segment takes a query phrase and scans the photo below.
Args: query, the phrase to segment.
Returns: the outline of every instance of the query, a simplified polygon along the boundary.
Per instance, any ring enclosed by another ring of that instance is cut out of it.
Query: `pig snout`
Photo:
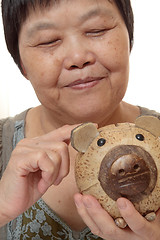
[[[148,196],[153,190],[156,184],[157,176],[157,169],[154,161],[151,155],[141,147],[132,145],[121,145],[116,147],[115,147],[108,152],[104,157],[101,164],[99,174],[99,180],[101,185],[103,189],[113,200],[117,200],[117,198],[121,197],[125,197],[134,202],[137,202]]]

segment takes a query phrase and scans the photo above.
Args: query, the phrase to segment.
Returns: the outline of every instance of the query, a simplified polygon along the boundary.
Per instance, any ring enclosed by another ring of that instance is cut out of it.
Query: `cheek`
[[[33,84],[34,85],[36,85],[48,87],[52,85],[52,86],[56,84],[58,80],[58,78],[60,74],[61,68],[61,64],[58,58],[55,58],[57,57],[52,55],[54,54],[47,53],[41,52],[43,53],[38,53],[33,50],[22,54],[21,60],[22,62],[28,78]]]
[[[119,32],[115,32],[114,34],[107,39],[107,41],[104,41],[99,47],[98,52],[101,53],[101,59],[106,67],[107,68],[112,72],[123,72],[127,71],[128,72],[129,59],[130,51],[129,41],[128,34],[127,32],[123,33]]]
[[[104,45],[103,58],[103,63],[105,67],[109,70],[110,74],[110,80],[112,88],[115,92],[117,98],[122,98],[124,95],[126,91],[128,83],[129,75],[129,63],[130,49],[129,44],[128,33],[126,37],[126,35],[116,34],[116,37],[109,40],[106,47],[106,49]]]

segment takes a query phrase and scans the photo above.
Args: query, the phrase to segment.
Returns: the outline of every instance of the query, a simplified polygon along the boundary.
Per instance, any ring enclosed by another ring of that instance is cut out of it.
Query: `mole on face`
[[[100,167],[99,176],[99,180],[101,185],[103,189],[108,195],[110,197],[115,200],[122,196],[127,198],[133,202],[138,202],[148,196],[153,190],[156,184],[157,176],[157,169],[153,159],[151,155],[142,148],[138,146],[130,145],[121,145],[114,148],[107,153],[103,159]]]

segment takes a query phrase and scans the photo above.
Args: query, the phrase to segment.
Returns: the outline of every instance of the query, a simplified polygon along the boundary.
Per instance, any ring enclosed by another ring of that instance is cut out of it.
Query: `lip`
[[[103,77],[88,77],[84,79],[78,79],[74,81],[65,87],[69,87],[73,89],[79,89],[77,90],[88,88],[90,88],[98,84],[101,79],[102,81]]]

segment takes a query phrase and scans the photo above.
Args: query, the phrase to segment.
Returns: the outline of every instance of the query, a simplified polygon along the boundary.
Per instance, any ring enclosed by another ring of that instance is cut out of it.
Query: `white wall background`
[[[160,112],[160,30],[159,26],[160,20],[160,0],[131,0],[135,18],[135,41],[130,60],[130,79],[128,89],[124,100],[130,103],[137,105],[145,106],[149,108],[154,109]],[[26,108],[38,105],[38,101],[32,88],[29,82],[23,78],[6,49],[3,33],[2,22],[0,17],[0,118],[8,115],[12,116],[26,109]]]

